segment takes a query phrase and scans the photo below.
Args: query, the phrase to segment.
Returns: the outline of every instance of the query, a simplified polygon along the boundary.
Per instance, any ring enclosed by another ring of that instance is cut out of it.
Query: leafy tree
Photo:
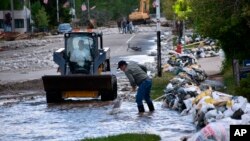
[[[174,17],[175,14],[173,8],[174,5],[177,0],[165,0],[163,1],[162,2],[163,12],[165,15],[167,19],[172,20],[173,20],[175,16]]]
[[[236,89],[236,93],[239,95],[241,95],[245,97],[249,100],[250,100],[250,94],[249,96],[250,90],[250,74],[247,74],[249,75],[245,78],[241,79],[240,83],[240,87],[237,87]]]
[[[56,26],[58,25],[57,18],[57,5],[56,0],[48,0],[48,3],[46,4],[43,3],[43,0],[30,0],[32,6],[33,5],[37,3],[38,3],[45,8],[45,10],[47,14],[48,15],[49,15],[48,19],[50,27],[51,26]],[[62,22],[66,19],[67,22],[69,15],[70,17],[69,12],[67,12],[68,9],[67,8],[65,9],[63,8],[63,4],[67,1],[69,0],[58,0],[59,4],[59,14],[60,12],[59,17],[60,15],[59,19],[62,19]]]
[[[177,16],[177,19],[182,20],[186,20],[188,18],[188,14],[191,12],[191,8],[190,8],[188,0],[177,0],[173,6],[174,12]]]
[[[1,10],[10,10],[11,9],[10,4],[10,0],[1,0],[0,9]]]
[[[43,7],[39,1],[34,2],[31,6],[31,13],[32,19],[34,23],[33,24],[40,29],[44,30],[44,29],[48,27],[48,17],[44,7]]]
[[[70,23],[72,18],[72,16],[68,13],[70,13],[70,9],[68,8],[61,8],[60,11],[61,11],[60,14],[60,21],[64,23]]]
[[[37,15],[39,11],[42,7],[42,6],[39,1],[36,2],[31,5],[31,16],[34,23],[34,25],[38,26],[36,25],[38,25],[38,20]]]
[[[39,28],[44,30],[44,29],[48,27],[48,16],[47,15],[44,7],[43,7],[39,9],[37,14],[36,15],[37,23],[38,21],[37,25]]]
[[[11,1],[9,0],[1,0],[0,9],[1,10],[10,10],[11,8]],[[23,7],[24,1],[22,0],[13,0],[14,11],[15,10],[21,10]]]
[[[172,6],[174,12],[176,16],[176,18],[178,21],[176,23],[176,29],[175,29],[179,37],[179,41],[178,41],[179,43],[183,35],[183,31],[185,24],[185,20],[189,19],[188,18],[188,16],[191,11],[190,5],[188,0],[176,0],[175,4],[174,2],[173,8]]]
[[[249,7],[250,3],[249,0],[194,0],[190,0],[190,4],[192,9],[190,16],[194,22],[195,28],[197,32],[203,35],[211,37],[219,40],[224,51],[227,59],[229,61],[235,58],[240,59],[244,59],[249,58],[250,54],[250,42],[249,37],[250,33],[249,22]]]

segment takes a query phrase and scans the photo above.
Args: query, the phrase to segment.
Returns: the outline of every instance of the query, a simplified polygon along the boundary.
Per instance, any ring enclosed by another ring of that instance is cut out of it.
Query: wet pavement
[[[29,141],[34,140],[59,141],[70,141],[82,139],[90,137],[95,137],[111,135],[123,133],[143,132],[159,134],[163,140],[174,141],[178,140],[183,136],[195,132],[195,128],[190,117],[182,116],[177,112],[162,107],[160,102],[155,102],[156,111],[153,113],[146,113],[141,116],[137,114],[137,110],[135,102],[123,102],[118,113],[114,114],[109,114],[113,107],[111,102],[92,101],[74,102],[70,102],[62,104],[47,104],[44,97],[39,97],[34,99],[21,102],[16,104],[6,105],[2,105],[0,109],[0,140],[6,141],[11,140],[19,141],[24,140]],[[146,106],[144,107],[148,110]]]

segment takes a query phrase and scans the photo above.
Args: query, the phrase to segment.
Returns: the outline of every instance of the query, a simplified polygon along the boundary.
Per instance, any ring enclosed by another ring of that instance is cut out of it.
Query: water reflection
[[[160,102],[155,102],[156,111],[152,114],[147,113],[140,117],[137,113],[137,108],[135,103],[127,102],[123,102],[119,113],[111,115],[109,113],[112,108],[112,102],[101,102],[97,100],[91,101],[87,101],[67,102],[63,104],[48,104],[45,102],[45,98],[39,98],[32,100],[18,103],[7,107],[3,105],[0,109],[1,118],[0,123],[0,140],[27,140],[25,141],[34,140],[65,141],[82,139],[88,137],[94,137],[131,132],[144,132],[155,133],[161,135],[162,139],[177,140],[182,136],[194,132],[195,128],[190,117],[186,117],[180,116],[177,112],[162,108]]]

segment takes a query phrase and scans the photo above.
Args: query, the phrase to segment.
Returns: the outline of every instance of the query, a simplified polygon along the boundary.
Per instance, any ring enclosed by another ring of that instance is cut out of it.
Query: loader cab
[[[102,44],[100,42],[98,38],[100,35],[96,33],[68,33],[66,34],[65,35],[65,56],[68,63],[70,73],[73,74],[93,74],[94,72],[93,68],[95,64],[95,60],[98,58],[99,54],[99,49]],[[97,43],[99,42],[100,44]]]

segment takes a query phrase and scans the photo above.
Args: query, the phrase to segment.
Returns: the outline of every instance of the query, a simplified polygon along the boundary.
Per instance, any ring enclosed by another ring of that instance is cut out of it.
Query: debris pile
[[[0,35],[0,40],[10,41],[19,40],[29,39],[37,37],[42,37],[47,36],[50,34],[45,32],[31,33],[27,33],[11,32],[1,32]]]
[[[191,140],[195,140],[197,139],[204,140],[210,138],[205,136],[207,130],[211,131],[215,134],[211,134],[212,138],[219,139],[228,140],[229,129],[225,129],[235,120],[241,120],[245,117],[250,117],[250,112],[246,109],[247,103],[247,99],[241,96],[233,96],[226,94],[213,90],[212,85],[201,83],[206,80],[207,76],[205,72],[197,63],[196,57],[210,57],[219,55],[217,47],[207,47],[202,47],[186,50],[182,54],[176,53],[173,49],[169,51],[170,47],[163,53],[165,56],[163,62],[163,70],[172,72],[176,74],[174,78],[170,80],[164,91],[163,106],[179,111],[183,115],[187,115],[191,114],[193,118],[193,121],[198,128],[203,128],[202,130],[194,135]],[[223,128],[221,130],[215,127],[220,124],[225,119],[229,121],[227,127],[220,126]],[[222,136],[222,132],[226,133]],[[249,120],[248,122],[243,122],[249,124]]]
[[[63,40],[63,38],[46,38],[42,39],[38,39],[26,40],[22,40],[8,41],[4,41],[0,43],[0,47],[2,50],[6,50],[21,49],[29,47],[38,47],[45,46],[51,43],[62,42]]]
[[[198,58],[203,58],[212,57],[219,56],[221,51],[221,49],[217,46],[206,46],[200,45],[196,48],[188,49],[184,50],[185,53],[191,53]]]

